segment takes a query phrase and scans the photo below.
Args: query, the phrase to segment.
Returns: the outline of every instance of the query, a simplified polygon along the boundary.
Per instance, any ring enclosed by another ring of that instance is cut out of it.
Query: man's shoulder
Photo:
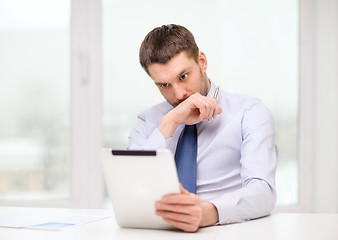
[[[223,103],[227,104],[227,105],[236,107],[245,108],[250,108],[258,104],[262,104],[261,100],[260,99],[253,96],[241,93],[237,93],[223,92],[222,96],[223,98],[222,99]]]
[[[248,95],[244,94],[231,94],[230,93],[228,106],[231,112],[236,113],[240,112],[240,113],[248,119],[250,119],[250,124],[252,123],[265,121],[270,120],[272,120],[272,116],[271,112],[267,106],[261,101],[261,99]]]
[[[140,112],[139,116],[143,118],[149,117],[154,118],[161,117],[170,111],[170,110],[174,108],[166,101],[165,101],[158,104],[152,106],[148,108],[147,108]]]

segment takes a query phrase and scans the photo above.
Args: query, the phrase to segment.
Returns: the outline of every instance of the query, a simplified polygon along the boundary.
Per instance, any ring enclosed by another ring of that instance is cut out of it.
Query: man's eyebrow
[[[168,83],[156,82],[155,81],[155,85],[159,86],[160,85],[166,84]]]
[[[183,74],[189,71],[189,68],[185,68],[187,69],[183,69],[177,76],[177,78],[181,77]]]

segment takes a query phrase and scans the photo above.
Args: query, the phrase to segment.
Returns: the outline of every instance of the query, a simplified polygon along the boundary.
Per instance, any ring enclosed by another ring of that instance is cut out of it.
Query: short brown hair
[[[140,63],[143,68],[149,75],[148,66],[152,63],[166,63],[174,56],[179,53],[184,51],[198,63],[198,59],[199,49],[195,41],[193,34],[189,30],[182,26],[173,24],[163,25],[160,27],[155,28],[150,32],[146,36],[141,45],[139,53],[139,57]]]

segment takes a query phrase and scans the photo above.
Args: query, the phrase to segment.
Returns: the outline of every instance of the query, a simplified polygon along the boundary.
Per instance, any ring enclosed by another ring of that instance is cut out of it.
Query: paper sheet
[[[67,228],[84,224],[104,219],[111,216],[85,215],[87,214],[62,213],[52,212],[35,213],[37,214],[16,212],[14,213],[0,214],[0,227],[15,228],[25,228],[45,230],[62,230]]]

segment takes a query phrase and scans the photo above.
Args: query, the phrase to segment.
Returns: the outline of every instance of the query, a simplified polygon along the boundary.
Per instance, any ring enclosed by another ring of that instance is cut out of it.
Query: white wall
[[[315,132],[314,145],[315,143],[314,184],[313,188],[314,194],[314,201],[313,210],[316,212],[338,212],[338,0],[317,0],[314,3],[315,8],[314,15],[314,75],[315,82],[314,91],[315,104],[314,108],[315,112]]]

